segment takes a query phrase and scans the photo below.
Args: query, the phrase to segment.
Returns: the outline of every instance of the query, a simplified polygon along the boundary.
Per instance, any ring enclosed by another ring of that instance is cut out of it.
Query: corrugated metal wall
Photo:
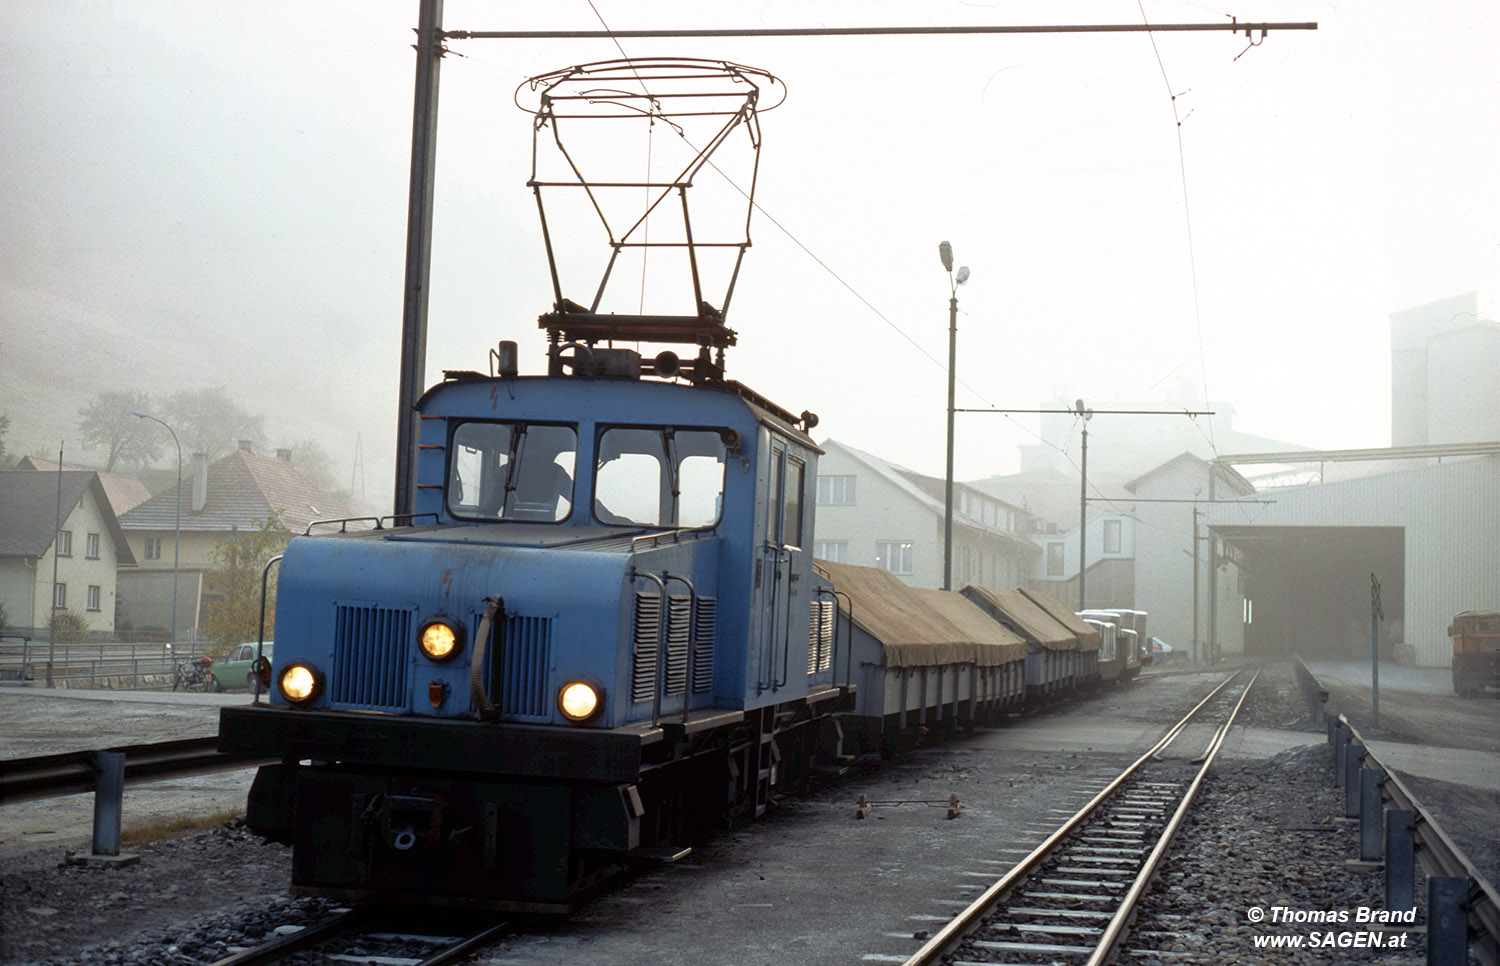
[[[1405,643],[1413,648],[1417,665],[1448,666],[1452,643],[1444,636],[1451,615],[1466,609],[1500,609],[1500,457],[1453,458],[1443,462],[1354,480],[1300,488],[1269,489],[1257,496],[1276,499],[1274,504],[1209,506],[1209,525],[1240,527],[1342,526],[1347,527],[1402,527],[1405,532]]]

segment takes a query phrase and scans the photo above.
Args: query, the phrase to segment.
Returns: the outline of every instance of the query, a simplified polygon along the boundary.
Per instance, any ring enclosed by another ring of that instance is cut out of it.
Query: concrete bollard
[[[1414,890],[1415,852],[1414,834],[1415,828],[1415,810],[1391,809],[1386,812],[1385,845],[1385,908],[1389,910],[1404,910],[1415,906]]]

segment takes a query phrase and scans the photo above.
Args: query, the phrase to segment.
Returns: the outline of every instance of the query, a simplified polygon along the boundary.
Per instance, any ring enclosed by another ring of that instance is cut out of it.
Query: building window
[[[818,505],[855,505],[855,497],[856,477],[851,475],[820,476],[818,480],[817,501]]]
[[[1121,553],[1121,521],[1108,519],[1103,522],[1103,553]]]
[[[88,533],[86,537],[86,557],[89,559],[99,559],[100,551],[100,541],[99,534],[95,533]]]
[[[161,560],[161,538],[146,538],[144,558],[147,560]]]
[[[62,530],[58,532],[57,545],[57,554],[60,556],[72,556],[72,551],[71,547],[72,533],[68,530]]]
[[[67,606],[67,587],[66,583],[59,582],[54,584],[53,607],[57,609],[65,609]]]
[[[1064,572],[1064,545],[1060,542],[1048,542],[1047,547],[1047,573],[1048,577],[1062,576]]]
[[[910,575],[913,571],[913,544],[909,542],[882,541],[877,543],[876,566],[893,574]]]
[[[821,559],[837,563],[848,563],[848,541],[817,541],[814,546],[814,556]]]
[[[100,611],[101,593],[101,587],[97,585],[89,585],[87,589],[87,609],[90,611]]]

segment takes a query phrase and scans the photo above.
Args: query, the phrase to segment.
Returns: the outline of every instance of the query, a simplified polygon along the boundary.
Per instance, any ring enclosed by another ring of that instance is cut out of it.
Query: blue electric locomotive
[[[572,375],[556,363],[550,376],[453,374],[420,400],[415,516],[401,526],[300,536],[287,547],[279,572],[277,647],[268,704],[223,709],[222,750],[281,759],[258,772],[247,808],[251,828],[293,846],[293,889],[347,897],[375,896],[529,909],[559,909],[600,876],[633,857],[672,855],[703,825],[760,814],[777,782],[801,781],[821,760],[840,755],[835,711],[850,708],[852,690],[835,682],[835,599],[810,562],[817,447],[806,433],[815,416],[794,416],[732,381],[688,385],[639,378],[653,368],[628,349],[581,349]]]

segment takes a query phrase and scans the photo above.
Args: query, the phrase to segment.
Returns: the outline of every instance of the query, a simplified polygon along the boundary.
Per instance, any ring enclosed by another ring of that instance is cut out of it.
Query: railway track
[[[265,966],[269,964],[312,964],[333,961],[376,962],[386,966],[434,966],[455,961],[516,930],[515,924],[508,920],[496,921],[493,915],[426,908],[420,909],[371,904],[341,910],[316,924],[220,959],[212,966]]]
[[[930,938],[904,966],[932,966],[942,961],[958,966],[983,962],[1103,964],[1123,946],[1133,910],[1157,871],[1172,839],[1259,672],[1250,668],[1226,679],[1166,733],[1167,734],[1019,863]],[[1204,753],[1191,759],[1163,757],[1174,742],[1187,741],[1193,724],[1210,719],[1220,720]]]

